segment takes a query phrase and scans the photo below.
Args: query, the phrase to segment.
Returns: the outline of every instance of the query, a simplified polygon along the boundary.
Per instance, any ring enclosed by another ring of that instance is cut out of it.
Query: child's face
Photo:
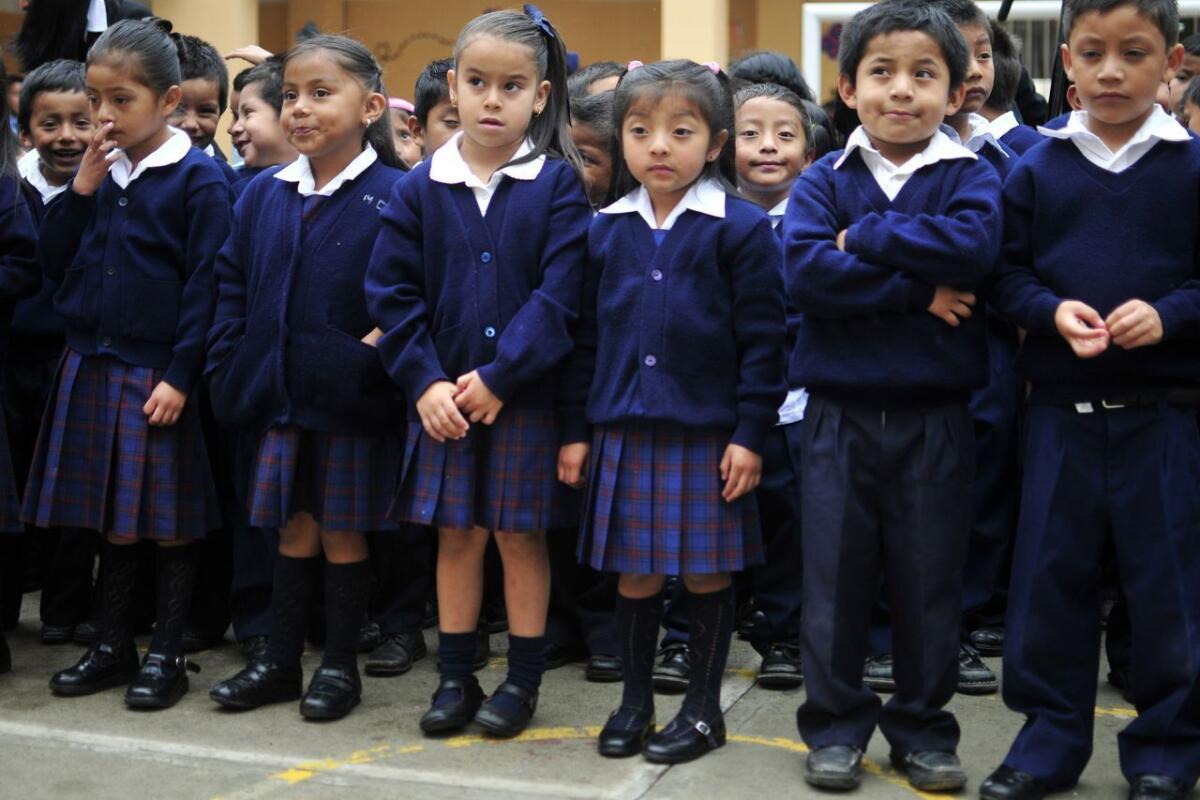
[[[968,44],[970,55],[965,81],[966,92],[959,114],[978,113],[992,93],[995,77],[990,30],[986,26],[976,25],[961,25],[959,27]]]
[[[368,124],[386,113],[386,98],[380,93],[369,91],[333,59],[317,52],[289,61],[284,77],[283,92],[282,124],[290,142],[298,152],[312,159],[326,159],[347,164],[362,150],[363,135]]]
[[[187,133],[197,148],[204,149],[210,145],[215,137],[221,113],[220,102],[220,89],[217,82],[209,79],[198,78],[184,81],[181,85],[182,99],[170,120],[171,124]]]
[[[70,180],[78,166],[94,132],[87,97],[83,92],[52,91],[39,93],[34,99],[28,129],[21,134],[22,145],[38,150],[44,176],[52,185],[61,185]]]
[[[230,130],[234,145],[248,167],[257,168],[289,163],[295,159],[296,151],[288,141],[275,108],[262,98],[260,84],[252,83],[245,87],[240,96],[236,123]]]
[[[633,102],[622,121],[621,134],[623,156],[631,174],[648,192],[656,208],[673,208],[698,178],[706,164],[717,159],[728,138],[728,131],[712,132],[703,115],[693,102],[678,95],[666,95],[656,100],[644,99]]]
[[[1200,134],[1200,107],[1190,101],[1184,103],[1182,116],[1184,124],[1191,131]]]
[[[112,126],[107,135],[123,149],[131,161],[136,163],[163,143],[170,135],[164,126],[180,101],[181,88],[173,85],[160,95],[143,83],[139,74],[132,68],[136,61],[131,59],[97,61],[88,66],[86,80],[88,101],[91,107],[93,124],[98,128],[108,124]]]
[[[422,130],[418,122],[411,130],[422,139],[423,148],[426,155],[430,155],[452,138],[457,133],[461,126],[458,110],[452,103],[448,96],[440,101],[429,111],[426,124]],[[413,123],[417,122],[414,116]]]
[[[1184,51],[1183,62],[1170,82],[1170,96],[1177,104],[1184,95],[1191,82],[1200,72],[1200,56],[1193,55]]]
[[[752,196],[766,196],[772,199],[779,195],[786,196],[795,180],[812,162],[800,113],[791,104],[775,98],[759,97],[746,101],[738,110],[736,117],[736,165],[740,189]]]
[[[612,157],[608,142],[601,139],[592,127],[575,122],[571,128],[572,139],[582,158],[584,166],[584,180],[589,200],[594,209],[600,207],[607,197],[610,188],[612,175]]]
[[[421,160],[421,145],[413,135],[409,125],[410,114],[402,109],[388,109],[391,116],[394,143],[399,157],[410,169]]]
[[[230,119],[226,132],[232,139],[235,135],[234,131],[239,121],[239,114],[240,92],[236,90],[231,90],[229,103]]]
[[[19,98],[23,81],[15,80],[8,84],[7,100],[11,114],[15,115],[19,113]]]
[[[475,146],[485,150],[514,151],[526,137],[533,116],[542,112],[549,97],[551,85],[548,80],[539,80],[538,68],[531,48],[491,36],[484,35],[470,41],[460,54],[456,70],[449,71],[450,98],[457,106],[465,134]]]
[[[858,67],[854,84],[844,75],[839,78],[839,93],[848,107],[855,110],[872,143],[884,157],[896,163],[902,163],[923,150],[946,117],[956,114],[964,99],[965,87],[950,91],[950,70],[940,47],[934,39],[921,31],[897,31],[875,37],[869,42]]]

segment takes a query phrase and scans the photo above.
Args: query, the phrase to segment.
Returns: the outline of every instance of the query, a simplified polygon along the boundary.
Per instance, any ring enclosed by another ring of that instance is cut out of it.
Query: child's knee
[[[341,533],[322,531],[320,536],[322,548],[329,563],[344,564],[356,563],[367,559],[368,555],[366,540],[364,534],[353,532],[345,532]]]
[[[313,517],[305,512],[293,516],[285,527],[280,530],[279,551],[286,556],[298,558],[315,556],[319,554],[321,545],[320,527]]]
[[[723,590],[731,585],[732,581],[729,573],[685,575],[683,580],[688,591],[695,594],[705,594]]]
[[[496,532],[497,545],[502,557],[535,558],[546,558],[547,552],[545,533],[540,531],[529,533],[514,533]]]
[[[661,593],[665,580],[662,574],[631,574],[625,573],[620,576],[618,589],[620,594],[631,599],[644,599]]]
[[[442,559],[482,558],[486,549],[489,535],[487,530],[476,528],[467,530],[445,529],[439,529],[438,557]]]

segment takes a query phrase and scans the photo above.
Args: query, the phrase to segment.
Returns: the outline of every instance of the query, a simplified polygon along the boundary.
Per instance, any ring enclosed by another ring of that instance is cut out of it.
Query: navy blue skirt
[[[395,435],[336,434],[289,427],[268,429],[260,442],[248,500],[251,526],[282,529],[296,513],[309,513],[327,531],[340,533],[395,530],[396,526],[388,518],[389,505],[395,490],[402,451],[400,437]]]
[[[579,547],[579,560],[597,570],[620,573],[677,575],[734,572],[763,563],[760,522],[754,492],[728,503],[723,499],[719,466],[731,435],[729,431],[689,427],[671,423],[632,421],[596,427],[590,458],[590,475]]]
[[[32,460],[23,506],[23,521],[41,528],[76,527],[142,539],[169,541],[201,538],[221,525],[220,509],[195,402],[188,402],[177,424],[167,427],[151,427],[142,409],[163,376],[163,370],[133,366],[105,356],[83,356],[69,349],[63,356]]]
[[[393,509],[393,517],[402,522],[463,530],[478,527],[493,531],[530,532],[574,525],[578,520],[577,505],[572,502],[571,491],[557,480],[557,460],[561,437],[556,410],[504,408],[492,426],[474,423],[464,439],[438,443],[427,435],[419,422],[410,423],[400,487]]]

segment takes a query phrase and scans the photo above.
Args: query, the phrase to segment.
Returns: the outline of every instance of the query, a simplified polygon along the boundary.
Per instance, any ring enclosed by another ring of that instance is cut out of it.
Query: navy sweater
[[[41,361],[55,358],[61,354],[64,342],[65,320],[54,308],[54,297],[60,282],[44,278],[36,295],[19,302],[14,309],[11,330],[11,358],[27,361]],[[35,231],[39,228],[46,211],[40,192],[27,181],[22,180],[26,200],[33,219]]]
[[[368,314],[363,288],[364,273],[379,229],[379,212],[402,173],[377,161],[329,197],[301,197],[294,183],[275,179],[276,166],[250,184],[236,206],[233,231],[217,259],[218,304],[209,340],[208,370],[214,413],[225,422],[255,430],[278,425],[297,425],[310,430],[346,433],[376,433],[403,428],[404,404],[399,388],[389,380],[376,349],[359,341],[375,327]]]
[[[1019,156],[1045,139],[1035,128],[1024,125],[1019,125],[1000,137],[1001,143],[1007,146]]]
[[[1116,175],[1091,164],[1071,141],[1048,139],[1022,157],[1005,185],[1005,240],[1002,264],[991,295],[994,306],[1028,332],[1018,364],[1041,396],[1068,402],[1109,398],[1156,388],[1193,385],[1200,376],[1200,281],[1198,277],[1200,246],[1200,139],[1183,142],[1160,142],[1131,167]],[[1161,317],[1165,338],[1159,345],[1126,351],[1112,344],[1099,358],[1078,359],[1056,329],[1053,317],[1062,299],[1080,300],[1106,318],[1115,308],[1134,298],[1152,303]]]
[[[0,176],[0,356],[7,351],[9,330],[15,304],[19,300],[33,296],[41,286],[41,276],[36,256],[36,230],[25,192],[18,177]]]
[[[67,346],[84,355],[109,355],[132,365],[165,370],[163,381],[189,395],[203,370],[206,335],[212,319],[215,296],[212,269],[217,253],[229,234],[232,194],[220,169],[208,156],[194,148],[178,163],[149,169],[123,190],[109,175],[94,195],[85,197],[69,189],[47,208],[39,239],[39,255],[48,279],[63,281],[54,305],[67,321]]]
[[[938,284],[973,291],[993,269],[998,257],[1001,230],[1000,181],[994,168],[983,159],[947,159],[917,170],[892,202],[883,193],[857,150],[838,170],[833,169],[840,151],[827,155],[801,176],[794,186],[784,222],[785,274],[789,299],[802,314],[788,368],[789,384],[859,403],[895,407],[965,399],[968,392],[986,383],[988,371],[984,315],[977,313],[956,328],[926,312]],[[838,250],[835,239],[846,229],[845,252]]]
[[[637,213],[598,214],[589,232],[588,269],[577,351],[573,356],[566,398],[587,396],[587,422],[598,425],[641,419],[732,430],[731,441],[761,454],[766,433],[778,422],[778,409],[786,395],[782,356],[786,330],[779,244],[763,211],[749,201],[729,196],[724,220],[688,209],[655,246],[655,233]],[[570,415],[566,441],[587,440],[587,430],[576,415]]]
[[[235,179],[231,185],[236,199],[240,198],[251,181],[259,175],[271,168],[269,167],[259,167],[255,168],[243,166],[239,169],[235,170]]]
[[[480,215],[472,190],[462,184],[448,185],[430,179],[427,160],[394,187],[367,274],[366,289],[371,316],[385,333],[378,345],[390,376],[405,388],[413,405],[433,382],[454,379],[476,369],[489,389],[510,407],[557,408],[561,364],[574,345],[572,326],[577,320],[586,255],[586,234],[592,214],[578,176],[566,162],[548,158],[536,180],[503,179],[491,199],[486,217]]]

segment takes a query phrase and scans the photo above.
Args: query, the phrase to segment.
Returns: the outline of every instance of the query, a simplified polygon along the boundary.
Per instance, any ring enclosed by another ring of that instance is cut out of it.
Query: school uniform
[[[473,175],[459,151],[461,133],[397,185],[382,216],[383,227],[367,273],[366,290],[373,318],[385,333],[378,345],[389,374],[404,387],[413,406],[434,381],[452,381],[473,370],[505,405],[493,425],[474,424],[465,438],[438,444],[426,434],[411,405],[403,472],[393,515],[399,521],[457,529],[476,527],[509,532],[539,531],[573,523],[568,489],[557,481],[557,455],[560,444],[558,388],[563,360],[572,348],[583,271],[584,239],[591,213],[577,175],[567,162],[543,157],[502,168],[486,184]],[[515,151],[514,160],[530,153],[528,141]]]
[[[895,755],[956,749],[960,731],[953,715],[942,709],[955,690],[962,573],[970,524],[970,494],[974,449],[967,398],[988,380],[986,332],[983,316],[976,314],[955,329],[926,311],[939,284],[974,290],[993,268],[1000,244],[999,178],[991,166],[937,130],[926,149],[898,168],[877,152],[861,127],[848,138],[846,149],[826,155],[795,182],[784,224],[786,278],[789,300],[800,314],[788,367],[789,384],[806,386],[810,394],[799,450],[804,569],[802,648],[808,691],[797,717],[801,735],[813,749],[843,744],[864,750],[878,722]],[[879,698],[861,683],[874,590],[883,574],[894,623],[896,694],[881,711]],[[846,230],[844,252],[835,243],[841,230]]]
[[[1002,144],[1014,152],[1019,156],[1043,140],[1043,136],[1033,127],[1021,124],[1013,111],[1008,111],[987,124],[986,130]]]
[[[238,172],[229,164],[226,156],[214,143],[210,143],[202,151],[215,161],[231,187],[232,187],[238,182],[239,178]]]
[[[1006,232],[1003,262],[992,297],[997,308],[1028,333],[1018,363],[1032,387],[1027,415],[1021,509],[1010,589],[1005,653],[1004,700],[1027,718],[1004,763],[1039,779],[1052,791],[1074,785],[1092,753],[1104,548],[1111,537],[1133,628],[1132,696],[1139,716],[1117,735],[1122,771],[1129,781],[1142,773],[1165,774],[1191,787],[1200,773],[1200,668],[1200,566],[1195,557],[1200,537],[1200,500],[1193,489],[1200,444],[1195,403],[1176,394],[1197,385],[1197,338],[1200,334],[1197,216],[1200,211],[1200,143],[1158,107],[1128,143],[1115,154],[1087,128],[1085,112],[1073,112],[1062,128],[1042,131],[1050,140],[1024,155],[1005,187]],[[1152,303],[1161,320],[1165,337],[1159,345],[1127,351],[1112,344],[1097,358],[1078,359],[1055,328],[1054,315],[1063,298],[1080,299],[1104,317],[1133,297]]]
[[[236,198],[240,198],[251,181],[263,173],[272,168],[268,167],[251,167],[243,165],[235,171],[235,178],[231,185]]]

